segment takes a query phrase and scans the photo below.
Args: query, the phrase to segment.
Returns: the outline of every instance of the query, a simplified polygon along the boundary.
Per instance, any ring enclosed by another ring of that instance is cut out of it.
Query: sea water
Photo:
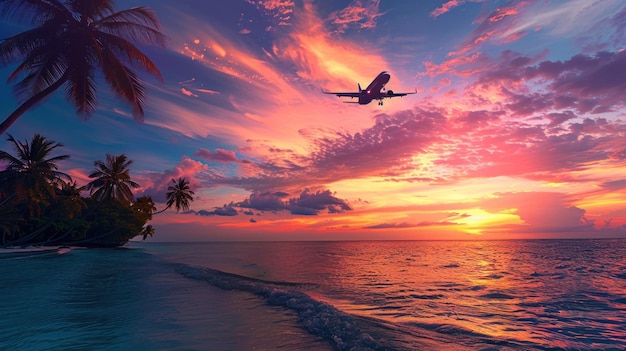
[[[267,242],[207,243],[131,243],[121,249],[74,249],[62,254],[25,256],[0,255],[0,350],[562,350],[626,350],[626,240],[538,240],[534,241],[470,241]]]

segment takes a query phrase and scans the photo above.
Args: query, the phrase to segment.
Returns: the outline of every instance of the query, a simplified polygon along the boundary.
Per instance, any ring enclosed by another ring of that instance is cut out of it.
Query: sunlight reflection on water
[[[626,349],[626,257],[626,240],[439,242],[322,242],[130,244],[131,249],[73,251],[59,257],[46,257],[18,260],[0,260],[4,281],[0,288],[0,349],[23,350],[113,350],[123,348],[157,350],[247,350],[251,349],[330,350],[330,344],[303,329],[294,310],[269,305],[263,299],[240,290],[224,290],[201,281],[187,279],[176,272],[172,266],[183,264],[201,266],[241,275],[241,284],[248,284],[246,276],[270,282],[294,282],[287,289],[297,289],[350,314],[373,339],[393,342],[396,349],[546,349],[552,347],[586,350],[601,349]]]

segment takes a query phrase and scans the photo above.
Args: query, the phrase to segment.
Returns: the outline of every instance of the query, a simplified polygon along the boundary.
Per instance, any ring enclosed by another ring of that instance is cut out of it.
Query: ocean
[[[626,240],[523,240],[517,241],[407,241],[303,242],[131,243],[120,249],[74,249],[57,253],[20,256],[0,254],[0,350],[429,350],[626,350]]]

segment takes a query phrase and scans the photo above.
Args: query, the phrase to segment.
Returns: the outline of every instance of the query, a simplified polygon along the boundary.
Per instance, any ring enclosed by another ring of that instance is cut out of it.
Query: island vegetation
[[[0,246],[63,245],[98,247],[109,247],[122,246],[137,235],[145,237],[154,235],[154,228],[148,223],[154,215],[173,207],[179,212],[188,210],[194,194],[185,178],[172,179],[167,192],[166,208],[158,212],[154,200],[149,196],[134,197],[132,189],[141,187],[130,178],[130,167],[133,162],[124,155],[106,155],[105,161],[94,161],[94,170],[89,176],[91,180],[86,186],[80,186],[67,174],[59,170],[58,162],[69,158],[69,155],[52,155],[62,145],[37,134],[29,141],[19,141],[10,136],[8,140],[13,146],[14,155],[4,150],[0,151],[0,163],[6,166],[0,173]]]

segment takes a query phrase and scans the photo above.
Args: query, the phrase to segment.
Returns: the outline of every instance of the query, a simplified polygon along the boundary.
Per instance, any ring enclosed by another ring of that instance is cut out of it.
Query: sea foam
[[[303,292],[287,288],[301,285],[296,283],[267,281],[241,276],[204,267],[185,265],[177,266],[177,272],[188,278],[206,281],[212,285],[225,289],[245,291],[264,298],[269,304],[286,308],[296,311],[302,326],[311,333],[320,336],[334,344],[339,351],[393,350],[387,346],[380,345],[370,335],[362,330],[351,316],[337,309],[331,305],[314,299]]]

